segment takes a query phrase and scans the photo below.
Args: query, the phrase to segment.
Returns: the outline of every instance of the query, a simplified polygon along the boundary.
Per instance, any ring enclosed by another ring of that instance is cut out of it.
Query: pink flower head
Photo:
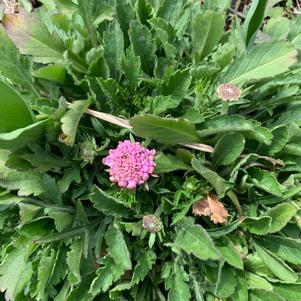
[[[103,159],[104,164],[110,167],[109,174],[110,172],[110,181],[117,183],[119,187],[124,188],[135,189],[137,185],[140,185],[146,182],[151,174],[153,173],[155,166],[155,150],[151,150],[141,146],[138,142],[134,143],[128,140],[119,143],[116,149],[111,149],[108,156]]]
[[[220,85],[217,89],[217,95],[221,100],[228,101],[239,100],[239,99],[241,96],[241,92],[240,88],[233,84],[229,83],[227,83]]]

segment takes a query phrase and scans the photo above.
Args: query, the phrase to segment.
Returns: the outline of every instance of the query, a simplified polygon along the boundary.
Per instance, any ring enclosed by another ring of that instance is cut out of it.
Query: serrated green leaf
[[[104,53],[106,61],[110,69],[110,73],[111,77],[118,79],[118,75],[120,71],[121,58],[122,58],[124,47],[124,42],[123,33],[118,22],[116,21],[115,21],[109,24],[108,30],[104,32],[104,36],[103,38],[104,44],[104,48],[105,52]]]
[[[162,90],[163,95],[167,96],[169,95],[180,102],[184,97],[186,95],[190,85],[191,81],[191,79],[190,74],[188,69],[184,70],[178,70],[169,76],[166,82],[163,83]]]
[[[245,143],[245,139],[243,135],[239,133],[229,133],[231,134],[226,134],[221,137],[218,141],[215,147],[212,157],[215,166],[217,167],[221,165],[228,165],[232,163],[239,157],[242,152],[244,148]]]
[[[121,61],[121,69],[123,73],[126,77],[127,78],[129,87],[132,93],[133,93],[140,83],[141,71],[141,64],[140,57],[135,55],[134,52],[132,45],[126,50],[126,54],[123,54]]]
[[[215,247],[213,242],[210,238],[206,231],[199,225],[195,225],[186,219],[178,223],[178,228],[177,235],[174,242],[174,247],[184,250],[186,253],[195,255],[198,259],[207,260],[209,259],[214,260],[219,260],[221,257],[221,255],[217,248]]]
[[[0,26],[0,63],[1,61],[0,68],[1,74],[9,79],[14,83],[18,84],[29,92],[35,97],[40,96],[33,82],[33,77],[31,76],[32,66],[30,59],[26,57],[21,57],[16,47],[8,37],[4,29]]]
[[[26,273],[31,271],[30,270],[26,271],[27,266],[26,261],[31,252],[32,245],[31,241],[21,237],[13,243],[14,249],[6,255],[1,263],[0,268],[0,291],[5,291],[5,295],[7,300],[14,300],[17,295],[23,290],[25,285],[21,285],[21,283],[24,284],[23,277],[26,277]]]
[[[70,246],[70,251],[68,251],[66,260],[69,268],[70,270],[68,275],[68,279],[70,283],[74,285],[78,285],[81,281],[81,275],[80,271],[81,265],[82,255],[83,257],[82,250],[82,245],[81,240],[76,239],[78,240],[74,240]]]
[[[291,283],[293,283],[297,281],[298,277],[296,273],[287,265],[279,258],[272,253],[261,246],[257,244],[255,244],[255,248],[258,254],[261,258],[265,264],[271,271],[277,277],[284,282]]]
[[[43,63],[45,64],[51,62],[56,63],[58,60],[63,58],[63,54],[65,50],[65,47],[63,43],[58,37],[55,32],[51,33],[49,31],[43,22],[39,18],[35,13],[28,14],[19,14],[7,15],[3,21],[4,26],[7,32],[18,48],[21,53],[24,54],[32,55],[34,60],[37,62]]]
[[[138,21],[132,20],[130,24],[129,36],[132,44],[135,55],[139,56],[141,60],[142,69],[147,73],[151,74],[153,68],[153,64],[156,50],[152,35],[148,28],[145,26],[140,24]]]
[[[149,249],[144,252],[138,254],[134,259],[138,262],[137,263],[134,270],[131,282],[131,284],[135,285],[144,280],[148,273],[152,268],[154,264],[156,259],[156,254],[151,250]]]
[[[57,252],[52,249],[49,254],[47,249],[44,249],[44,251],[39,264],[38,272],[37,291],[36,289],[37,294],[37,298],[40,300],[44,300],[48,298],[47,286],[48,282],[52,275],[55,263],[56,257],[56,253]]]
[[[32,73],[34,77],[43,79],[51,81],[61,83],[59,84],[64,84],[66,76],[66,72],[64,67],[62,64],[56,63],[58,64],[50,64],[44,67],[42,67],[36,70]]]
[[[110,216],[129,216],[131,211],[122,204],[115,198],[111,196],[96,186],[94,186],[92,190],[93,195],[90,196],[91,201],[96,209],[100,211],[104,214]]]
[[[282,73],[288,71],[290,67],[296,63],[296,59],[297,51],[291,46],[286,42],[280,41],[269,44],[267,43],[263,43],[253,49],[247,54],[236,60],[234,62],[225,75],[224,81],[231,82],[239,84],[250,81],[258,80],[275,76]]]
[[[74,215],[67,211],[63,211],[58,209],[52,208],[46,208],[45,211],[45,213],[51,217],[54,221],[56,230],[61,233],[64,229],[65,230],[71,226],[74,220]]]
[[[143,115],[141,116],[136,116],[130,119],[130,123],[133,127],[133,130],[136,135],[146,138],[154,139],[162,143],[173,145],[181,143],[193,143],[200,142],[196,131],[193,125],[186,121],[181,119],[163,118],[158,117],[150,115]]]
[[[245,275],[247,281],[247,285],[248,289],[260,289],[268,291],[273,291],[273,285],[269,283],[266,279],[254,273],[246,272]]]
[[[194,57],[195,63],[198,63],[211,52],[218,43],[221,38],[223,34],[224,22],[224,15],[221,13],[208,10],[198,14],[195,19],[193,25],[193,37],[194,53]]]
[[[67,145],[73,146],[73,145],[75,141],[77,130],[80,120],[88,107],[91,103],[92,99],[87,100],[75,101],[69,105],[69,109],[64,115],[61,119],[63,135],[64,135],[63,140]]]
[[[297,212],[297,208],[291,203],[284,203],[276,206],[268,210],[265,214],[266,215],[271,217],[272,219],[270,233],[274,233],[280,231],[291,219],[296,213]]]

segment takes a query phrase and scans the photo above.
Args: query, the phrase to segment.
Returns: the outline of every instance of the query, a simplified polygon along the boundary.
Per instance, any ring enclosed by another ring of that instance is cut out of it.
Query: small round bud
[[[96,143],[94,139],[95,138],[87,138],[87,140],[80,145],[80,151],[79,153],[81,158],[85,163],[89,163],[92,164],[95,158],[96,154]]]
[[[162,223],[159,218],[154,215],[145,215],[147,216],[143,216],[143,228],[150,232],[150,233],[154,233],[159,232],[162,228]]]
[[[221,85],[217,88],[217,95],[221,100],[226,101],[230,101],[239,100],[241,96],[241,92],[240,88],[233,84],[230,83],[226,83]]]

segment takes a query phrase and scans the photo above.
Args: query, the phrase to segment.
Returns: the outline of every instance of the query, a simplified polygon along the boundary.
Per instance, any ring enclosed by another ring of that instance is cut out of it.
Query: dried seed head
[[[158,232],[160,231],[162,227],[162,223],[159,218],[154,215],[147,215],[143,216],[143,228],[152,233]]]
[[[240,88],[233,84],[230,83],[226,83],[221,85],[217,88],[217,95],[221,100],[226,101],[230,101],[239,100],[241,96],[241,92]]]

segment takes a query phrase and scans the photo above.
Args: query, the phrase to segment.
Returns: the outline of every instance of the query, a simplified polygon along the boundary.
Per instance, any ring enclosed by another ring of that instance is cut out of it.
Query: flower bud
[[[144,216],[143,217],[143,228],[150,232],[150,233],[154,233],[159,232],[162,228],[162,223],[160,219],[154,215],[146,215]]]

